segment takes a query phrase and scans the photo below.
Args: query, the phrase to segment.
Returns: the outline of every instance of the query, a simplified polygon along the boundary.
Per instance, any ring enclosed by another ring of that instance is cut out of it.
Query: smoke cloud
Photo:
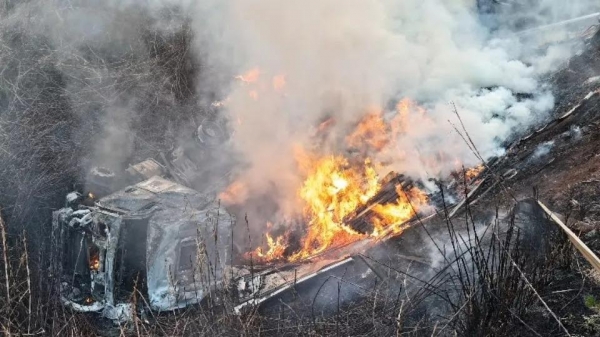
[[[570,45],[534,50],[520,43],[513,33],[536,26],[587,13],[595,6],[592,1],[583,0],[567,5],[559,1],[525,2],[503,6],[487,6],[485,1],[408,0],[404,1],[372,0],[312,0],[297,2],[270,0],[245,1],[235,0],[226,2],[203,1],[196,8],[197,45],[208,47],[207,62],[221,74],[230,74],[230,80],[222,76],[215,81],[222,91],[225,111],[234,126],[233,145],[249,165],[240,179],[254,193],[244,194],[247,199],[275,190],[288,197],[279,197],[280,209],[294,209],[297,190],[301,181],[294,155],[296,147],[311,148],[311,133],[326,117],[335,120],[327,142],[314,149],[322,154],[335,154],[344,151],[339,142],[373,107],[382,107],[388,120],[397,114],[395,107],[399,99],[408,98],[426,110],[410,109],[406,118],[408,125],[385,151],[372,154],[375,160],[386,163],[384,175],[391,169],[418,178],[442,176],[459,167],[477,165],[478,160],[455,129],[460,124],[453,110],[453,102],[470,136],[484,158],[502,154],[504,142],[547,117],[554,104],[551,89],[538,80],[541,75],[556,68],[573,53]],[[281,91],[275,82],[286,82]],[[236,80],[231,74],[246,74]]]

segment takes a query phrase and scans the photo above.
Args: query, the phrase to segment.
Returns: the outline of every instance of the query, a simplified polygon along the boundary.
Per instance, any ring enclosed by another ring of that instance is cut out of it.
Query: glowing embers
[[[470,168],[464,170],[464,175],[467,181],[467,182],[471,182],[474,180],[478,178],[485,168],[486,167],[482,164],[477,166]]]
[[[100,251],[98,247],[94,244],[92,243],[88,243],[88,252],[89,256],[88,261],[90,270],[94,272],[98,272],[99,271],[101,266],[100,255]]]

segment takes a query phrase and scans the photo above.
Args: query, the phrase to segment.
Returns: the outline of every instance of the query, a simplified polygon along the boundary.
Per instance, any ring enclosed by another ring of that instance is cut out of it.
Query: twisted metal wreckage
[[[392,238],[395,234],[376,239],[366,238],[341,247],[333,248],[302,261],[275,263],[261,266],[233,265],[232,232],[235,217],[222,206],[213,191],[201,193],[189,187],[188,174],[198,169],[185,154],[176,150],[170,161],[162,154],[162,164],[152,158],[132,166],[118,178],[120,184],[115,184],[115,173],[99,167],[93,170],[90,181],[91,193],[86,196],[73,191],[67,195],[65,207],[53,213],[53,241],[60,251],[58,273],[62,279],[61,296],[64,305],[81,312],[101,312],[103,316],[115,320],[128,320],[136,306],[130,298],[141,298],[145,308],[158,311],[172,310],[200,303],[220,289],[233,287],[236,295],[234,311],[240,313],[248,306],[263,306],[274,301],[294,302],[297,293],[318,294],[325,279],[336,278],[343,281],[343,297],[349,299],[376,284],[381,277],[378,269],[361,254],[366,250]],[[443,183],[459,202],[449,206],[454,207],[447,217],[453,217],[466,204],[478,201],[502,179],[509,180],[517,174],[514,168],[499,176],[491,172],[503,158],[494,158],[485,164],[486,169],[464,189],[451,182]],[[382,201],[397,197],[395,186],[414,183],[400,175],[394,175],[368,205],[346,222],[356,230],[365,226],[370,207]],[[200,127],[198,136],[203,146],[209,146],[215,133],[212,127]],[[403,225],[409,227],[413,224],[426,222],[429,217],[420,214]],[[439,208],[444,201],[439,195],[429,194],[433,208]],[[417,257],[407,257],[421,263],[427,263]],[[114,186],[128,186],[115,191]],[[340,292],[338,287],[337,294],[339,302]]]

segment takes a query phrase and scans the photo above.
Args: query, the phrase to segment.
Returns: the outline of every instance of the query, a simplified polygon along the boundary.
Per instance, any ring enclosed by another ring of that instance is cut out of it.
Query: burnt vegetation
[[[528,202],[513,202],[509,215],[500,215],[493,206],[484,211],[472,209],[467,203],[465,213],[456,218],[449,218],[450,208],[439,212],[444,235],[432,236],[426,231],[430,224],[419,223],[399,243],[391,242],[386,245],[400,244],[415,237],[433,247],[438,261],[410,261],[408,270],[402,257],[378,251],[365,252],[362,257],[381,277],[375,287],[363,290],[350,304],[339,305],[339,293],[329,293],[329,301],[338,302],[331,311],[315,310],[315,302],[320,295],[303,299],[295,308],[282,303],[272,305],[269,310],[251,308],[239,315],[233,314],[230,289],[224,289],[201,305],[166,313],[146,311],[143,317],[135,311],[131,322],[117,326],[94,315],[72,312],[60,304],[60,278],[51,272],[61,253],[53,246],[51,222],[53,211],[63,206],[66,193],[84,184],[85,173],[94,162],[98,144],[107,135],[104,125],[115,108],[125,112],[130,131],[123,140],[131,147],[115,165],[159,155],[170,150],[180,134],[192,133],[189,126],[210,111],[196,102],[213,100],[216,94],[195,86],[211,79],[193,54],[191,29],[183,14],[176,11],[162,11],[159,19],[140,8],[129,8],[110,13],[112,25],[90,40],[78,35],[62,41],[44,29],[45,14],[34,8],[29,12],[8,0],[0,4],[0,325],[3,335],[89,336],[94,335],[172,336],[191,335],[225,336],[276,335],[454,336],[513,335],[535,336],[598,333],[594,324],[583,326],[572,317],[572,312],[592,315],[595,309],[582,302],[583,295],[596,287],[586,283],[587,275],[564,236]],[[337,289],[345,282],[343,277],[323,279],[322,283]],[[141,292],[133,291],[130,302],[144,306]],[[158,20],[170,22],[168,29],[156,24]]]

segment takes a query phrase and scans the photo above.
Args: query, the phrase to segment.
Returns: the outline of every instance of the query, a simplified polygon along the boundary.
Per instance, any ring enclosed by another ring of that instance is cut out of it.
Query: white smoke
[[[410,128],[394,142],[394,147],[376,155],[376,159],[390,164],[387,168],[419,178],[444,175],[457,168],[457,163],[467,166],[478,165],[478,160],[454,128],[461,128],[450,101],[454,103],[467,131],[484,158],[502,154],[504,142],[511,136],[524,131],[534,123],[547,117],[554,104],[550,89],[538,80],[539,76],[554,69],[573,53],[569,48],[554,47],[534,56],[510,32],[529,28],[524,21],[529,17],[534,24],[544,24],[583,13],[592,6],[593,1],[581,0],[567,11],[560,1],[506,6],[493,20],[478,13],[476,1],[408,0],[401,1],[381,0],[309,0],[303,1],[257,0],[253,1],[235,0],[225,2],[205,0],[197,6],[198,45],[211,65],[221,73],[242,73],[254,68],[261,69],[257,82],[244,85],[233,79],[224,86],[227,99],[225,110],[235,125],[234,145],[250,165],[241,178],[252,190],[262,193],[274,188],[289,197],[281,198],[282,208],[292,208],[300,182],[293,153],[295,145],[309,146],[310,130],[327,116],[335,119],[334,133],[341,136],[374,106],[385,107],[402,98],[410,98],[428,110],[425,116],[413,110],[408,117]],[[286,83],[284,91],[270,89],[273,76],[284,75]],[[336,141],[319,148],[324,153],[337,153]]]

